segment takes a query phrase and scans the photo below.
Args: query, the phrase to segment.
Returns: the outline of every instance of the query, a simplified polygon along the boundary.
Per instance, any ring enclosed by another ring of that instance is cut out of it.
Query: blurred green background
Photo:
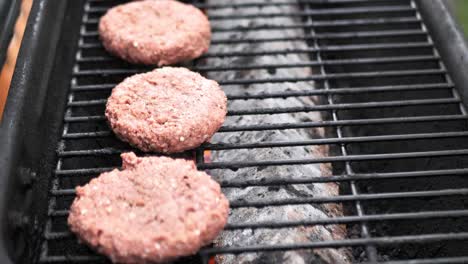
[[[465,36],[468,36],[468,0],[446,0],[453,13],[454,13],[459,23],[462,27],[465,33]]]

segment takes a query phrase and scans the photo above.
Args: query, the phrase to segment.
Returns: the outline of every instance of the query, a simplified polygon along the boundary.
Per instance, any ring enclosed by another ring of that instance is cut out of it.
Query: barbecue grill
[[[298,244],[252,245],[224,247],[209,246],[184,262],[205,263],[220,255],[335,248],[350,248],[354,262],[372,263],[468,263],[468,211],[466,207],[468,195],[468,123],[464,99],[468,96],[466,68],[468,52],[461,36],[442,1],[386,0],[285,0],[263,1],[251,0],[241,4],[208,4],[200,0],[193,3],[205,11],[233,7],[240,11],[236,16],[211,15],[214,45],[227,45],[237,42],[277,42],[298,40],[278,34],[283,28],[303,29],[308,48],[283,50],[210,52],[185,66],[201,73],[231,71],[238,72],[238,78],[217,80],[225,89],[229,100],[279,100],[290,97],[318,96],[325,103],[301,108],[249,109],[229,111],[228,116],[265,115],[299,112],[321,112],[325,119],[320,122],[277,123],[223,126],[218,133],[242,133],[247,131],[304,129],[322,127],[327,129],[327,137],[305,141],[212,143],[178,156],[195,159],[200,170],[236,170],[247,167],[292,166],[321,163],[333,164],[333,175],[326,177],[287,178],[274,175],[262,181],[221,181],[222,188],[237,188],[335,182],[340,184],[340,196],[308,197],[277,200],[233,201],[231,208],[276,206],[294,204],[343,204],[344,216],[334,218],[263,222],[253,218],[250,223],[228,224],[225,230],[276,229],[320,225],[347,225],[347,238],[342,240],[310,241]],[[115,84],[131,74],[148,71],[148,67],[130,65],[108,55],[99,41],[97,31],[98,18],[109,8],[126,1],[103,0],[53,1],[37,0],[33,6],[3,119],[0,141],[1,192],[0,207],[1,217],[0,262],[5,263],[97,263],[109,261],[78,243],[66,225],[67,211],[74,197],[74,187],[85,183],[100,173],[120,166],[119,154],[132,148],[115,138],[107,125],[103,114],[106,100]],[[264,148],[290,148],[309,145],[328,145],[331,154],[327,157],[279,160],[242,160],[210,161],[209,152]],[[229,85],[260,85],[273,82],[280,89],[285,82],[313,82],[318,89],[298,91],[281,90],[257,94],[236,95],[229,93]],[[309,66],[315,74],[302,78],[242,78],[241,72],[249,69],[275,70]],[[299,16],[301,23],[292,25],[268,24],[245,27],[219,27],[217,21],[253,17],[266,20],[281,16]],[[294,53],[307,54],[311,60],[301,63],[258,64],[255,57]],[[250,63],[241,66],[215,66],[204,63],[205,58],[251,57]],[[246,39],[217,38],[217,34],[260,30],[272,32],[271,37]],[[251,7],[267,7],[274,5],[297,5],[300,11],[292,13],[243,12]]]

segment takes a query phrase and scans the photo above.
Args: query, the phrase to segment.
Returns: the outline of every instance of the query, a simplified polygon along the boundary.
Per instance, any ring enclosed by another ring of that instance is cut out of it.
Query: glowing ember
[[[215,257],[210,257],[209,262],[207,263],[212,264],[216,264]]]
[[[207,163],[211,162],[211,151],[209,150],[205,150],[203,153],[203,155],[205,163]]]

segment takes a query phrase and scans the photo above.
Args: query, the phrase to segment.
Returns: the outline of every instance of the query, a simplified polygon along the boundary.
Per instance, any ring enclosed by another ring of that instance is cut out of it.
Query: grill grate
[[[307,197],[276,200],[232,201],[231,208],[275,206],[298,204],[343,204],[351,212],[343,217],[282,222],[260,222],[228,224],[226,230],[297,227],[301,226],[346,224],[349,232],[358,230],[346,240],[314,241],[300,244],[212,247],[201,250],[199,255],[205,264],[210,256],[220,254],[241,254],[250,252],[345,247],[353,249],[354,259],[361,262],[404,263],[411,258],[416,263],[468,262],[468,255],[437,247],[438,252],[427,244],[455,242],[463,245],[468,238],[468,229],[458,226],[451,229],[450,223],[467,220],[468,210],[463,209],[468,186],[459,183],[468,173],[468,164],[463,163],[468,150],[463,142],[468,135],[465,110],[425,27],[414,1],[379,0],[279,1],[218,4],[195,3],[202,9],[211,10],[235,7],[240,11],[237,16],[209,15],[213,29],[213,45],[227,45],[238,43],[305,41],[309,46],[304,49],[249,51],[210,52],[191,64],[183,65],[201,73],[231,71],[240,73],[246,70],[274,70],[310,67],[316,73],[308,77],[236,79],[220,79],[229,100],[279,100],[290,97],[319,96],[325,100],[324,104],[302,107],[230,110],[227,116],[264,115],[304,112],[320,112],[329,118],[319,122],[256,124],[223,126],[218,133],[244,133],[250,131],[300,129],[320,127],[332,130],[330,137],[299,141],[240,143],[218,142],[203,145],[193,153],[181,154],[185,157],[195,154],[199,169],[234,170],[247,167],[274,166],[299,166],[305,164],[330,163],[334,164],[334,176],[294,179],[279,178],[274,175],[263,181],[221,181],[222,188],[235,188],[337,182],[344,188],[342,195],[330,197]],[[126,76],[150,69],[142,66],[132,66],[107,55],[100,44],[96,30],[99,17],[110,7],[126,1],[86,0],[75,64],[72,74],[62,137],[58,147],[58,159],[51,185],[48,214],[40,259],[41,263],[64,262],[93,263],[106,260],[76,242],[66,225],[67,210],[74,196],[74,187],[87,182],[101,172],[120,166],[119,154],[130,149],[127,145],[115,139],[106,124],[103,112],[110,90]],[[318,158],[247,161],[209,161],[204,158],[205,151],[232,151],[238,149],[273,148],[288,148],[326,144],[336,150],[334,155]],[[255,58],[280,54],[307,54],[311,60],[300,63],[257,63]],[[274,82],[279,89],[258,94],[229,94],[231,85],[260,85]],[[275,5],[299,5],[301,11],[292,13],[249,13],[249,7],[266,7]],[[204,63],[207,58],[252,57],[249,64],[216,66]],[[220,38],[228,32],[272,31],[271,37],[242,39]],[[263,19],[264,24],[247,27],[242,26],[220,27],[216,22],[222,20],[237,20],[244,18]],[[285,82],[312,82],[320,89],[292,91],[282,89]],[[270,17],[300,17],[302,22],[289,25],[267,24]],[[411,224],[432,225],[434,220],[447,225],[438,229],[414,228],[425,232],[411,232]],[[303,29],[304,37],[283,37],[280,32],[287,29]],[[395,251],[404,244],[426,253],[401,254]],[[406,223],[409,227],[397,232],[387,226]],[[415,208],[418,204],[439,201],[439,206]],[[446,179],[460,179],[451,185],[437,182]],[[404,203],[414,202],[415,206],[405,210]]]

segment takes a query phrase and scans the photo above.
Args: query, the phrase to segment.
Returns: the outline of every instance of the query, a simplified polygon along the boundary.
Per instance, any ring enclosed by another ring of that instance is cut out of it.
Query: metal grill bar
[[[435,70],[431,69],[429,70],[413,70],[391,71],[357,73],[335,74],[327,74],[316,76],[305,77],[299,78],[272,78],[258,79],[220,80],[216,80],[222,85],[254,84],[266,83],[289,82],[313,81],[326,79],[359,78],[389,77],[398,76],[396,77],[409,76],[425,75],[436,74],[443,74],[447,72],[444,70]],[[107,70],[93,71],[78,71],[74,73],[74,76],[105,75],[111,75],[115,74],[119,75],[124,74],[134,74],[142,71],[140,70]],[[114,86],[117,84],[108,84]]]
[[[468,132],[445,132],[441,133],[430,133],[412,134],[390,135],[379,136],[357,137],[330,138],[316,139],[300,141],[269,142],[247,143],[235,143],[237,144],[229,143],[205,143],[203,146],[204,149],[211,150],[236,149],[257,148],[286,147],[297,146],[312,145],[335,144],[353,143],[376,142],[382,142],[406,140],[415,140],[432,139],[443,138],[464,137],[468,136]],[[111,136],[111,132],[98,132],[94,133],[75,133],[63,135],[63,138],[70,139],[79,139],[91,137],[106,137]],[[61,151],[62,155],[71,151]]]
[[[463,196],[468,195],[468,188],[461,189],[452,189],[444,190],[426,191],[404,192],[391,193],[369,194],[357,194],[348,195],[316,197],[292,198],[278,200],[258,201],[230,201],[230,208],[253,207],[257,207],[278,206],[287,205],[310,204],[314,203],[318,204],[327,203],[340,203],[347,202],[370,201],[396,199],[427,198],[433,197],[454,196]],[[54,196],[72,196],[76,193],[74,189],[69,189],[67,190],[57,190],[50,192]],[[60,210],[58,211],[50,211],[48,215],[59,215],[64,216],[68,215],[68,210]]]
[[[313,27],[319,29],[323,27],[347,27],[351,26],[374,25],[404,24],[406,25],[410,23],[419,23],[420,19],[412,17],[399,17],[395,18],[386,18],[364,19],[341,19],[330,21],[318,21],[302,24],[280,25],[269,24],[265,25],[255,25],[247,27],[240,26],[232,27],[220,27],[212,26],[212,33],[223,32],[231,32],[248,31],[267,30],[290,29],[307,29]],[[85,37],[96,37],[99,35],[97,31],[90,30],[86,30],[81,34]]]
[[[321,163],[361,161],[383,160],[416,158],[435,157],[468,155],[468,150],[446,150],[444,151],[434,151],[416,152],[398,153],[380,154],[358,155],[347,155],[331,157],[304,159],[273,160],[263,161],[254,161],[232,162],[214,162],[207,164],[203,164],[198,167],[201,169],[236,169],[248,167],[267,166],[282,166],[291,165],[308,164]]]
[[[387,173],[379,173],[363,174],[356,173],[351,176],[349,175],[339,175],[323,177],[317,177],[309,176],[303,179],[280,179],[282,180],[274,179],[267,179],[263,181],[257,181],[247,180],[239,182],[240,181],[220,181],[221,186],[226,188],[233,187],[241,188],[251,186],[269,186],[289,184],[315,183],[336,182],[341,182],[353,180],[356,181],[362,180],[385,179],[414,178],[420,177],[425,178],[437,176],[463,176],[468,173],[468,169],[453,169],[451,170],[437,170],[425,171],[409,172]],[[60,176],[65,177],[85,176],[94,175],[106,171],[112,170],[114,168],[100,168],[99,170],[95,169],[89,170],[90,169],[70,170],[57,170],[55,173]]]
[[[279,37],[257,38],[229,39],[212,39],[211,45],[224,45],[228,44],[249,43],[272,42],[297,41],[303,41],[315,39],[322,40],[347,39],[371,38],[380,37],[391,37],[414,36],[424,36],[427,34],[422,31],[418,30],[391,30],[387,31],[370,31],[366,32],[344,33],[338,33],[318,34],[315,36],[289,37]],[[83,48],[99,48],[104,46],[99,42],[87,42],[80,45]],[[98,38],[95,38],[94,41],[98,41]]]
[[[227,95],[229,100],[263,99],[270,98],[285,98],[293,96],[310,96],[315,95],[338,94],[372,93],[377,92],[402,91],[424,90],[441,89],[448,89],[453,88],[453,84],[441,83],[434,83],[432,84],[401,85],[387,86],[364,87],[346,88],[332,88],[328,90],[318,90],[296,91],[283,91],[275,93],[265,93],[242,95]],[[109,90],[116,86],[106,85],[82,85],[80,86],[76,85],[70,88],[75,92],[84,91],[92,91]]]
[[[296,28],[307,29],[312,28],[320,29],[324,27],[342,27],[357,26],[368,25],[366,26],[375,25],[404,24],[415,23],[421,22],[418,18],[409,17],[398,17],[396,18],[385,18],[363,19],[338,19],[330,21],[323,20],[319,21],[313,21],[302,24],[284,25],[276,25],[272,24],[264,25],[256,25],[249,27],[241,27],[243,26],[235,27],[213,27],[212,31],[215,32],[248,31],[264,30],[287,29],[298,29]],[[94,34],[98,32],[88,32],[90,34]]]
[[[318,16],[341,15],[351,14],[374,13],[396,13],[408,11],[414,12],[416,10],[412,7],[408,6],[393,6],[391,7],[378,7],[356,8],[329,8],[321,10],[313,10],[293,12],[271,13],[249,14],[242,14],[229,16],[219,15],[211,15],[209,20],[219,20],[223,19],[232,20],[248,18],[263,18],[282,17],[295,16],[293,17],[302,16]],[[87,11],[90,13],[102,13],[108,10],[108,8],[93,8]],[[97,19],[89,19],[83,23],[86,25],[92,24],[96,24],[100,21]]]
[[[235,26],[237,27],[212,27],[212,33],[223,32],[255,31],[262,30],[272,30],[295,29],[300,29],[317,28],[317,29],[329,27],[341,27],[360,26],[367,25],[365,26],[386,25],[392,24],[397,25],[407,25],[411,23],[419,23],[420,19],[409,17],[410,18],[402,17],[400,18],[391,18],[361,19],[336,20],[330,21],[316,21],[312,23],[302,24],[280,25],[269,24],[265,25],[256,25],[249,27]],[[97,31],[93,30],[86,30],[81,34],[85,37],[96,37],[99,35]]]
[[[352,180],[356,181],[365,180],[392,179],[396,179],[403,178],[407,179],[423,177],[422,178],[445,176],[463,176],[468,173],[468,169],[454,169],[450,170],[437,170],[425,171],[409,172],[387,173],[378,173],[364,174],[356,173],[351,176],[349,175],[338,175],[323,177],[317,177],[309,176],[303,179],[280,179],[282,180],[274,179],[268,179],[261,181],[246,180],[242,181],[221,181],[220,183],[222,187],[229,188],[242,188],[252,186],[269,186],[293,184],[321,183],[332,182],[344,182]],[[64,170],[56,171],[56,174],[63,177],[85,176],[94,175],[101,172],[111,170],[114,168],[103,168],[98,171],[68,170]]]
[[[295,129],[315,127],[325,127],[348,126],[375,125],[398,123],[400,124],[405,123],[430,122],[437,121],[447,121],[464,120],[468,119],[464,116],[456,115],[443,115],[441,116],[433,116],[411,117],[384,118],[372,119],[339,120],[337,121],[308,122],[298,123],[272,124],[255,125],[243,126],[225,126],[220,128],[219,132],[253,131],[263,130],[284,129]],[[81,120],[77,117],[77,121],[88,121],[86,120]]]
[[[209,4],[197,1],[192,4],[200,8],[219,9],[231,8],[250,7],[280,6],[286,5],[287,6],[301,4],[326,5],[347,4],[362,4],[380,2],[384,2],[388,5],[388,0],[335,0],[326,2],[318,0],[299,0],[296,2],[284,1],[266,2],[252,1],[248,1],[241,3]],[[115,5],[119,1],[111,0],[90,0],[90,4],[94,3],[98,3],[109,2],[109,6],[102,8],[92,8],[87,11],[91,12],[94,10],[100,10],[100,12],[104,12],[110,7]],[[393,2],[404,2],[397,0]],[[120,1],[123,3],[127,1]]]
[[[252,52],[248,51],[218,52],[211,52],[209,51],[200,57],[202,59],[206,58],[219,57],[234,57],[257,56],[277,55],[284,54],[314,53],[319,52],[343,52],[348,51],[371,50],[396,49],[423,48],[431,48],[434,46],[430,43],[424,42],[415,42],[413,43],[402,43],[380,44],[369,44],[349,45],[331,46],[333,45],[317,48],[290,49],[284,50],[253,51]],[[95,49],[97,48],[102,49],[102,47],[93,45],[89,46],[83,43],[79,45],[83,50],[90,49]]]
[[[413,48],[417,49],[424,48],[429,48],[433,47],[432,44],[424,42],[419,43],[415,42],[413,43],[402,43],[380,44],[372,44],[350,45],[333,46],[329,46],[318,48],[293,49],[283,50],[260,51],[258,52],[255,51],[251,52],[247,51],[243,52],[208,52],[200,57],[202,58],[219,57],[224,57],[237,56],[241,57],[248,56],[257,56],[274,55],[285,54],[312,53],[321,51],[322,52],[337,52],[371,50],[398,49],[406,49]]]
[[[452,211],[442,211],[426,212],[410,213],[388,214],[375,215],[355,216],[347,216],[334,218],[296,221],[280,222],[262,222],[238,224],[227,224],[224,230],[249,229],[272,228],[281,228],[294,227],[318,225],[345,224],[364,222],[379,222],[397,220],[433,219],[444,218],[453,218],[468,217],[468,210],[454,210]],[[47,234],[48,239],[53,240],[65,239],[74,237],[71,232],[55,232],[53,233]],[[63,217],[67,215],[67,212],[55,211],[50,215],[54,217]]]
[[[410,134],[398,135],[375,136],[361,137],[351,137],[331,138],[319,139],[304,141],[275,142],[273,143],[268,142],[252,143],[245,143],[235,144],[223,143],[205,144],[203,148],[211,150],[233,149],[248,148],[265,148],[278,147],[297,146],[310,145],[333,144],[347,144],[352,143],[375,142],[383,142],[405,140],[412,140],[433,139],[440,138],[463,137],[468,136],[468,132],[445,132],[443,133]]]
[[[189,67],[191,70],[200,72],[223,71],[244,70],[277,68],[275,69],[286,68],[296,68],[305,67],[322,66],[320,65],[329,66],[354,65],[367,64],[380,64],[400,62],[411,62],[434,61],[441,59],[435,56],[401,56],[403,57],[365,58],[336,60],[323,60],[322,62],[314,61],[298,63],[267,64],[257,64],[247,65],[244,67],[236,65],[216,66],[195,66]],[[105,74],[114,74],[118,73],[127,74],[133,72],[135,73],[146,70],[144,69],[110,69],[108,70],[97,70],[96,73]],[[89,57],[83,58],[81,57],[76,60],[80,62],[97,62],[102,60],[99,58],[109,58],[107,57]]]
[[[443,98],[439,99],[427,99],[415,100],[397,101],[375,102],[363,103],[345,104],[323,105],[319,105],[307,107],[293,107],[273,108],[237,110],[228,110],[228,116],[243,115],[275,114],[287,113],[321,111],[335,110],[358,109],[378,108],[387,107],[395,107],[414,106],[423,105],[446,104],[460,103],[460,100],[455,98]],[[67,106],[74,107],[83,107],[101,105],[105,105],[105,102],[101,101],[96,101],[80,101],[70,102]]]
[[[309,164],[335,162],[349,162],[382,160],[403,159],[418,158],[433,157],[456,156],[463,156],[468,155],[468,150],[455,150],[433,151],[415,152],[397,153],[379,154],[357,155],[330,156],[325,158],[297,159],[256,161],[226,162],[213,162],[206,164],[200,164],[199,169],[236,169],[249,167],[266,166],[283,166],[290,165]],[[58,152],[59,157],[68,157],[88,155],[92,156],[115,155],[120,154],[123,150],[109,149],[101,149],[99,150],[91,150]]]
[[[293,123],[268,124],[256,125],[234,126],[222,126],[218,132],[253,131],[283,129],[297,129],[315,127],[325,127],[348,126],[373,125],[377,125],[397,123],[416,123],[423,122],[446,121],[466,120],[467,117],[459,115],[441,115],[437,116],[429,116],[407,117],[387,118],[365,119],[344,120],[332,121],[311,122]],[[69,123],[78,122],[86,122],[101,121],[105,120],[105,116],[93,116],[73,117],[67,116],[64,120]]]

